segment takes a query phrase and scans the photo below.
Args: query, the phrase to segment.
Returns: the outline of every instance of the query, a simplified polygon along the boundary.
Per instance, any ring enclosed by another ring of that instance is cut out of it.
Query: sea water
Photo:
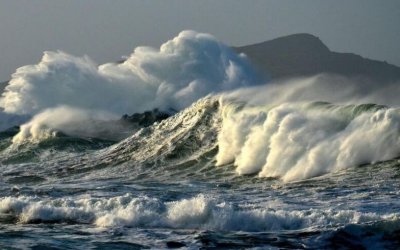
[[[150,249],[180,248],[187,249],[302,249],[306,248],[393,249],[400,247],[400,173],[400,162],[396,157],[399,151],[399,110],[387,107],[374,105],[335,105],[327,103],[309,103],[269,106],[245,105],[241,102],[226,102],[216,95],[199,100],[189,107],[152,126],[131,131],[131,135],[119,142],[54,134],[34,140],[15,141],[19,130],[2,132],[0,159],[0,246],[4,249]]]

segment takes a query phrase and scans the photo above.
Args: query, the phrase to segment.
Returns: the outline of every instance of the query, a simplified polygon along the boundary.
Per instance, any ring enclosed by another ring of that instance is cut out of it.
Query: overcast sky
[[[239,0],[235,1],[221,0],[208,1],[204,0],[0,0],[0,81],[8,79],[18,66],[39,62],[43,51],[59,49],[75,55],[88,55],[99,63],[119,60],[122,55],[129,55],[136,46],[143,45],[158,46],[184,29],[191,29],[212,34],[227,44],[236,46],[255,43],[294,33],[310,33],[319,37],[332,50],[342,52],[353,52],[372,59],[384,60],[400,66],[400,0],[291,0]]]

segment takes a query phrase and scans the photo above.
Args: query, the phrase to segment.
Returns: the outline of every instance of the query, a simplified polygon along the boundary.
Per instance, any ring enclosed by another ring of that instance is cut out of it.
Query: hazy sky
[[[204,0],[0,0],[0,81],[8,79],[18,66],[39,62],[43,51],[60,49],[75,55],[88,55],[99,63],[119,60],[122,55],[129,55],[136,46],[141,45],[158,46],[184,29],[192,29],[213,34],[228,45],[245,45],[263,41],[290,34],[307,32],[316,35],[332,50],[342,52],[353,52],[372,59],[384,60],[400,66],[400,0],[295,0],[291,1],[287,0],[239,0],[235,1],[221,0],[208,1]]]

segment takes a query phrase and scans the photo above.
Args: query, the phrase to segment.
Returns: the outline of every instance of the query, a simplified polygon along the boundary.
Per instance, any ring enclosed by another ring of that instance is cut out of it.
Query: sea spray
[[[183,31],[175,38],[165,43],[158,49],[143,47],[136,48],[131,56],[121,63],[113,63],[98,65],[87,57],[76,57],[60,51],[52,52],[45,52],[41,61],[36,65],[30,65],[19,68],[13,75],[0,100],[0,107],[4,108],[4,112],[22,114],[36,114],[48,108],[54,108],[61,105],[76,108],[89,109],[105,111],[121,115],[150,110],[157,108],[164,110],[172,109],[179,110],[188,106],[193,102],[209,93],[230,90],[259,83],[257,74],[245,57],[236,54],[232,49],[216,40],[213,36],[192,31]]]
[[[361,76],[357,77],[347,77],[339,75],[321,73],[317,75],[308,77],[299,77],[286,79],[274,80],[262,85],[237,89],[225,94],[225,99],[232,100],[241,101],[250,105],[277,105],[285,103],[318,102],[327,102],[337,104],[364,104],[369,103],[382,105],[386,105],[392,107],[400,107],[400,102],[398,96],[400,89],[400,81],[381,82],[377,82]]]
[[[165,43],[158,49],[146,47],[139,47],[135,49],[132,55],[123,62],[98,65],[87,57],[76,57],[60,51],[52,52],[45,52],[41,61],[36,65],[30,65],[19,68],[13,75],[0,100],[0,106],[8,115],[34,115],[33,119],[22,125],[20,133],[14,138],[13,142],[21,142],[25,140],[38,141],[51,137],[54,133],[61,132],[68,135],[86,137],[98,137],[108,139],[123,139],[124,128],[113,129],[109,126],[107,133],[95,130],[100,128],[95,124],[105,116],[115,120],[119,116],[156,109],[167,111],[172,110],[178,111],[189,106],[195,101],[208,94],[230,90],[240,87],[255,85],[260,83],[260,78],[247,60],[243,55],[238,55],[231,49],[217,40],[211,35],[189,31],[183,31],[175,38]],[[13,125],[21,125],[21,119],[19,124],[9,121],[0,123],[0,129],[5,129]]]

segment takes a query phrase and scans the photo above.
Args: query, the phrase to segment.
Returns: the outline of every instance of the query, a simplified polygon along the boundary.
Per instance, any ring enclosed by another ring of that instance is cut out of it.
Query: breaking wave
[[[309,77],[268,82],[264,86],[244,55],[238,55],[210,35],[185,31],[156,49],[141,47],[123,62],[98,65],[86,57],[75,57],[62,52],[46,52],[39,64],[22,67],[13,75],[0,100],[0,225],[0,245],[39,249],[52,247],[87,248],[149,247],[160,249],[167,247],[208,248],[316,248],[394,248],[399,245],[400,214],[399,209],[400,117],[399,84],[395,82],[376,83],[357,77],[353,79],[325,74]]]
[[[286,182],[306,179],[366,164],[371,164],[396,158],[400,155],[400,109],[372,104],[350,105],[336,105],[322,102],[302,103],[286,103],[274,106],[268,105],[261,106],[247,105],[242,102],[229,101],[222,96],[210,96],[201,99],[188,108],[164,120],[149,127],[141,129],[126,139],[114,145],[105,148],[89,158],[91,161],[79,160],[80,164],[71,163],[76,168],[101,164],[112,165],[130,162],[151,166],[152,171],[160,172],[169,167],[182,165],[204,167],[197,164],[202,157],[207,160],[201,164],[217,168],[234,168],[238,175],[256,175],[260,177],[268,177],[279,178]],[[23,133],[35,132],[35,128],[28,124],[22,126],[20,131],[12,140],[17,141]],[[17,147],[17,152],[24,152]]]
[[[371,164],[396,158],[400,152],[400,109],[372,104],[350,105],[336,105],[328,103],[288,103],[275,106],[248,106],[240,102],[228,101],[222,96],[211,96],[202,99],[176,115],[141,131],[121,142],[103,151],[96,160],[102,162],[118,159],[123,162],[145,162],[165,167],[188,162],[194,165],[203,154],[213,158],[209,163],[219,168],[229,168],[233,165],[237,174],[279,178],[286,182],[306,179],[366,164]],[[161,160],[162,164],[155,164]]]
[[[20,223],[64,223],[93,224],[99,227],[139,227],[151,228],[155,227],[197,229],[232,231],[230,230],[254,232],[263,231],[295,230],[320,227],[320,229],[349,224],[356,224],[374,222],[384,220],[399,221],[399,215],[395,213],[382,215],[374,213],[366,213],[350,210],[337,211],[333,210],[320,210],[314,209],[293,211],[279,210],[247,204],[236,206],[201,194],[191,198],[165,202],[156,198],[146,197],[133,197],[130,193],[126,195],[108,198],[98,198],[84,197],[78,198],[38,199],[34,197],[5,197],[0,199],[0,211],[2,220],[18,221]]]
[[[272,108],[262,107],[257,107],[234,109],[227,109],[224,115],[221,132],[218,137],[219,152],[217,156],[217,165],[222,165],[233,162],[236,167],[236,172],[240,174],[257,174],[261,177],[278,177],[286,181],[301,180],[354,166],[388,160],[399,156],[400,150],[400,110],[372,104],[343,106],[324,103],[312,103],[310,104],[282,104]]]

